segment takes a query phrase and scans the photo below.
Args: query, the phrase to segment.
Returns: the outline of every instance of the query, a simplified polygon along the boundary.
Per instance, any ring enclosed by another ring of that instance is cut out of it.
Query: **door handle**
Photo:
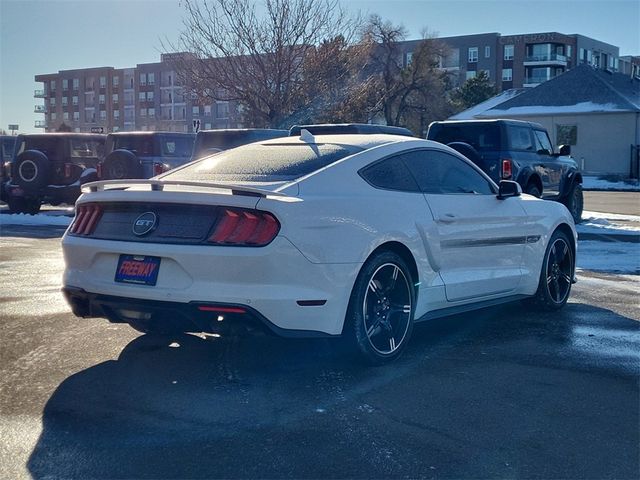
[[[457,218],[454,214],[450,213],[445,213],[445,214],[441,216],[438,220],[443,223],[451,223],[455,222]]]

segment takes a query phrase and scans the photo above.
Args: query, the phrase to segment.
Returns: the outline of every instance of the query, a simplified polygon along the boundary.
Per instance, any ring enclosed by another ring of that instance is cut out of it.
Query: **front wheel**
[[[21,213],[35,215],[40,211],[41,205],[41,200],[38,198],[9,197],[7,201],[10,213]]]
[[[571,243],[566,234],[560,231],[556,231],[552,236],[548,244],[545,254],[539,281],[538,289],[534,297],[528,299],[527,303],[542,310],[556,310],[562,308],[566,303],[569,297],[571,289],[575,258]]]
[[[345,335],[349,337],[355,350],[367,364],[379,365],[388,362],[398,357],[404,350],[412,333],[415,298],[414,282],[410,271],[402,257],[393,252],[385,251],[374,255],[366,262],[357,278],[350,300],[345,323]]]

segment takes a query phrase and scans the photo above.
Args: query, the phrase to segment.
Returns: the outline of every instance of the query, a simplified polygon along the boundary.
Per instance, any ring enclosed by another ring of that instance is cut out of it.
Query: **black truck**
[[[557,154],[553,148],[546,129],[540,124],[523,121],[498,119],[488,120],[440,121],[431,123],[427,135],[427,139],[446,144],[471,160],[490,176],[497,184],[501,179],[515,180],[521,185],[523,192],[542,198],[561,202],[568,208],[576,223],[580,223],[583,207],[582,176],[577,164],[570,156],[570,145],[561,145]]]

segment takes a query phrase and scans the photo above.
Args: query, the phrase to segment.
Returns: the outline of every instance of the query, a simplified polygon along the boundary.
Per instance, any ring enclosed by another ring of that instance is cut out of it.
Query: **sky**
[[[36,74],[54,73],[60,70],[106,66],[121,68],[159,61],[163,40],[175,40],[182,28],[183,8],[178,0],[0,0],[0,129],[7,129],[9,124],[18,124],[22,133],[40,131],[34,127],[35,120],[42,120],[44,115],[33,113],[34,106],[43,102],[33,97],[33,91],[43,87],[33,79]],[[365,15],[375,13],[395,24],[402,24],[409,31],[408,39],[418,39],[424,30],[441,37],[492,32],[498,32],[504,35],[555,31],[567,34],[577,33],[618,46],[622,55],[640,55],[640,0],[340,0],[345,9]]]

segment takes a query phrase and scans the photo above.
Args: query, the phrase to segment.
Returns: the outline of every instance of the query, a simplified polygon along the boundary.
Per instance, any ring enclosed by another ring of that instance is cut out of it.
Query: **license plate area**
[[[161,257],[132,255],[122,254],[119,258],[115,276],[115,282],[152,286],[156,285],[161,261]]]

